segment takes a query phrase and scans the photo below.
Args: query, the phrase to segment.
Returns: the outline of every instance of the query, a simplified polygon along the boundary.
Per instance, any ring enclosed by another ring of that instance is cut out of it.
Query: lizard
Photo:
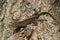
[[[51,16],[49,17],[51,17],[55,20],[57,20],[53,17],[54,16],[47,12],[41,12],[39,15],[38,12],[35,13],[37,14],[32,17],[23,21],[19,22],[15,25],[17,25],[17,27],[14,31],[13,34],[18,32],[22,29],[20,28],[26,28],[27,26],[28,25],[32,23],[35,23],[33,22],[37,20],[35,19],[38,19],[41,15],[45,15],[46,14]]]

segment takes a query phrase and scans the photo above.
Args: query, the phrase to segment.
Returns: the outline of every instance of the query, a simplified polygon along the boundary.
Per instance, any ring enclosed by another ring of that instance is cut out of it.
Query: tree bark
[[[0,0],[0,40],[60,40],[60,24],[59,26],[60,22],[60,1],[58,0]],[[20,30],[16,33],[13,34],[13,33],[18,26],[18,23],[20,26],[19,22],[21,22],[30,18],[34,17],[34,13],[35,15],[37,11],[38,15],[39,14],[43,12],[46,12],[50,14],[54,17],[54,19],[49,15],[48,14],[42,15],[36,20],[38,21],[33,21],[35,22],[28,25],[26,25],[26,28],[22,28],[20,32]],[[36,26],[35,24],[36,22]]]

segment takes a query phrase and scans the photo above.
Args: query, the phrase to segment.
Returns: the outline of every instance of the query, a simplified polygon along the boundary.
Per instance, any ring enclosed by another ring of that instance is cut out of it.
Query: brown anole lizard
[[[37,11],[36,15],[35,15],[32,17],[23,21],[19,22],[15,25],[18,25],[15,27],[17,27],[14,31],[13,33],[15,33],[19,32],[21,28],[26,28],[27,26],[28,25],[32,23],[34,23],[34,20],[35,22],[37,18],[38,19],[41,15],[45,15],[46,14],[50,15],[50,17],[52,17],[55,21],[55,19],[50,13],[46,12],[41,12],[39,15]]]

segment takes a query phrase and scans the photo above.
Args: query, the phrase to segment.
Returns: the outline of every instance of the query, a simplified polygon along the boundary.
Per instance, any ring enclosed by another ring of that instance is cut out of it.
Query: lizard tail
[[[41,13],[36,15],[36,18],[38,18],[42,15],[46,15],[47,14],[55,20],[56,20],[53,15],[47,12],[41,12]]]

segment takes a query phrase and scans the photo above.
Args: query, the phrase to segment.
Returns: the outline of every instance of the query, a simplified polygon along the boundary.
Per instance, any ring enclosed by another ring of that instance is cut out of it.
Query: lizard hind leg
[[[38,25],[37,24],[38,19],[35,19],[35,21],[33,21],[34,26]]]

